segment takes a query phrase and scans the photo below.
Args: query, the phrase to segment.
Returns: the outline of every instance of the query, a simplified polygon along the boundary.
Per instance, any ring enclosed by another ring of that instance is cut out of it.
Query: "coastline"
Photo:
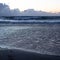
[[[60,56],[50,55],[46,55],[37,53],[24,51],[23,50],[11,49],[3,49],[5,50],[0,50],[0,60],[60,60]]]

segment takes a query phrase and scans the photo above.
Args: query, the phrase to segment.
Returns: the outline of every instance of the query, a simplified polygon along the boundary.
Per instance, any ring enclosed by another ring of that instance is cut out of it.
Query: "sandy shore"
[[[33,52],[29,52],[21,50],[13,49],[2,49],[4,50],[0,50],[0,60],[60,60],[60,56],[48,55],[44,55]]]

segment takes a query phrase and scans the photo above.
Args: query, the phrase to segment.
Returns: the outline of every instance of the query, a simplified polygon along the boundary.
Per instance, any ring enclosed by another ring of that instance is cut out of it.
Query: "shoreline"
[[[0,50],[0,60],[60,60],[60,56],[50,55],[41,54],[32,52],[22,51],[24,50],[12,49],[3,49],[5,50]]]

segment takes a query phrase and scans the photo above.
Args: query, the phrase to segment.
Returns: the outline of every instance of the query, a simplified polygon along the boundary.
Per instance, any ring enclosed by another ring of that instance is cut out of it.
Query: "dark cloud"
[[[36,11],[33,9],[29,9],[22,12],[19,11],[19,9],[15,9],[11,10],[8,5],[0,3],[0,16],[58,16],[59,15],[60,17],[60,13],[54,14],[55,13],[50,13],[42,11]]]

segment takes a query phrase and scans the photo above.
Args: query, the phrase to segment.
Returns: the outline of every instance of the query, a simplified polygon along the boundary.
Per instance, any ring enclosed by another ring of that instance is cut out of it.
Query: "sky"
[[[10,6],[11,9],[17,8],[21,11],[23,11],[27,9],[33,9],[38,11],[43,10],[41,11],[52,12],[60,12],[60,0],[0,0],[0,3],[4,3]]]

